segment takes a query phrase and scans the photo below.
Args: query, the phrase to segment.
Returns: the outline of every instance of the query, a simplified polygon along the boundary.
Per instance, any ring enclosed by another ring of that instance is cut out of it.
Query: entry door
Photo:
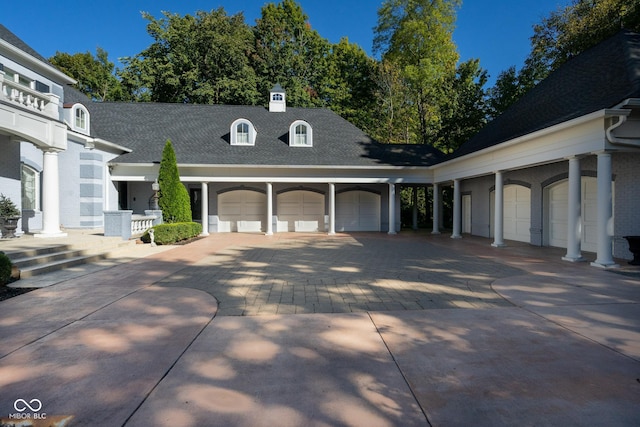
[[[462,198],[462,233],[471,233],[471,195],[463,195]]]
[[[192,220],[202,220],[202,193],[201,189],[191,188],[190,191],[191,210],[192,214]]]

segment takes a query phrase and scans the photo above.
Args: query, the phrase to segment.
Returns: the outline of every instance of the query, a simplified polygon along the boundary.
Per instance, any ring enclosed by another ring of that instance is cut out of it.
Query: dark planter
[[[17,229],[17,225],[20,217],[13,217],[11,218],[2,218],[1,220],[2,238],[13,238],[17,237],[15,234],[15,230]]]
[[[630,253],[631,252],[635,258],[627,263],[631,265],[640,265],[640,236],[623,236],[628,241]]]

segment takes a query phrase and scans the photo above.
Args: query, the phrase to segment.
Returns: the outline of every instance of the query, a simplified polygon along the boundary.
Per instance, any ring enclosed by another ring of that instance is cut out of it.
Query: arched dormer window
[[[257,134],[253,125],[249,120],[243,119],[236,119],[231,125],[230,131],[231,139],[231,145],[247,145],[251,146],[255,145],[255,142]]]
[[[80,104],[76,104],[73,108],[73,130],[86,134],[90,134],[89,119],[89,114],[84,106]]]
[[[289,146],[310,147],[313,145],[313,134],[311,126],[306,122],[301,120],[297,120],[291,124],[289,131]]]

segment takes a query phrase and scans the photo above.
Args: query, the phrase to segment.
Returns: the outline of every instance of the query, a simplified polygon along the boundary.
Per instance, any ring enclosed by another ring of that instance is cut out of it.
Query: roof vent
[[[269,112],[286,112],[286,95],[284,90],[278,82],[270,91],[269,106]]]

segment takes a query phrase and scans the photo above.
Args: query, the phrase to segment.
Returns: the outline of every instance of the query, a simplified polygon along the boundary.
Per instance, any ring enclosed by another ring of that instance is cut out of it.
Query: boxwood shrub
[[[7,255],[0,251],[0,286],[7,284],[11,279],[12,263],[10,259],[9,259]]]
[[[198,236],[202,231],[202,226],[200,223],[190,222],[180,222],[176,223],[170,223],[160,224],[153,227],[155,238],[154,240],[156,244],[163,245],[171,244]],[[148,230],[142,235],[141,240],[146,243],[150,243],[150,238]]]

